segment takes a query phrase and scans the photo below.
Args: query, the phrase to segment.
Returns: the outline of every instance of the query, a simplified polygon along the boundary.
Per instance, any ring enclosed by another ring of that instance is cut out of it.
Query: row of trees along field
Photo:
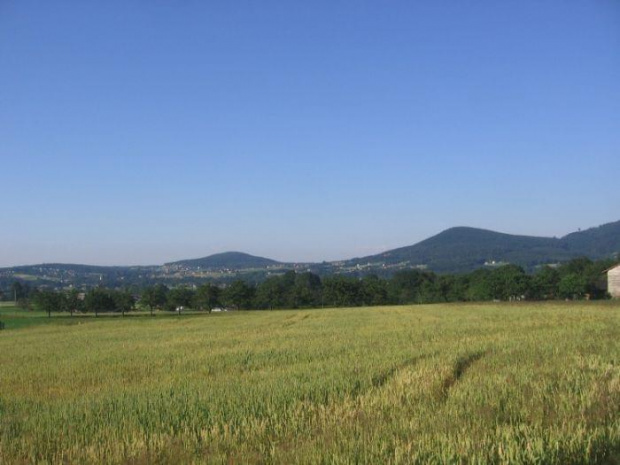
[[[403,270],[386,280],[373,275],[360,278],[335,275],[322,278],[314,273],[289,271],[282,275],[274,276],[258,284],[251,284],[238,280],[223,288],[210,282],[196,288],[182,287],[169,288],[162,284],[147,287],[138,295],[126,290],[95,288],[83,294],[74,289],[68,292],[37,290],[28,293],[28,299],[36,308],[49,314],[60,311],[98,313],[111,311],[123,313],[135,309],[137,301],[141,308],[152,312],[157,309],[173,311],[181,308],[210,311],[218,306],[239,309],[270,309],[365,306],[396,304],[507,300],[606,299],[604,270],[613,265],[613,261],[592,261],[586,258],[578,258],[558,267],[545,267],[533,274],[528,274],[519,266],[507,265],[492,269],[481,269],[464,275],[442,275],[416,270]]]

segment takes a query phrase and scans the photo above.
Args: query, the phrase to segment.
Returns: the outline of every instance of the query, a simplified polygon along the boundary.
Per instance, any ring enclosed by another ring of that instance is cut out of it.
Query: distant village
[[[378,263],[352,264],[346,261],[337,262],[281,264],[250,268],[207,268],[177,264],[171,264],[159,266],[131,267],[92,267],[79,265],[49,264],[0,269],[0,292],[6,293],[14,281],[18,280],[39,288],[60,290],[85,289],[100,286],[121,288],[128,287],[142,287],[161,282],[170,286],[183,285],[191,287],[197,287],[206,282],[218,283],[224,285],[237,279],[242,279],[257,283],[270,277],[282,275],[289,271],[314,273],[321,276],[335,274],[360,277],[371,274],[382,276],[389,276],[398,271],[410,269],[427,270],[427,265],[412,264],[406,261],[395,264]]]

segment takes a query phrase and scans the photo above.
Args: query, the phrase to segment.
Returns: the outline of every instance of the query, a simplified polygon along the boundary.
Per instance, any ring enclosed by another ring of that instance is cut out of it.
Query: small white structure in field
[[[607,290],[610,295],[614,298],[620,298],[620,264],[607,270]]]

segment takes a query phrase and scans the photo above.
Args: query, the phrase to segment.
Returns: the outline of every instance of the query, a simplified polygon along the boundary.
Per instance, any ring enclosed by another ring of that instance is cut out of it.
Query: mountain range
[[[560,238],[515,235],[468,227],[454,227],[413,245],[386,251],[379,254],[330,263],[329,265],[356,269],[373,268],[416,267],[442,273],[452,273],[467,272],[485,266],[496,266],[508,263],[518,264],[528,269],[532,269],[539,265],[563,262],[581,256],[597,259],[611,258],[617,256],[620,251],[620,220],[597,227],[572,233]],[[224,268],[234,270],[253,268],[265,268],[292,265],[261,257],[257,257],[239,252],[229,252],[196,259],[179,261],[166,264],[172,266],[207,269]],[[312,267],[319,264],[306,264]]]
[[[412,265],[422,265],[433,271],[444,273],[467,272],[486,265],[509,263],[517,264],[529,269],[541,265],[561,262],[582,256],[594,259],[612,258],[620,252],[620,221],[569,234],[561,238],[556,238],[514,235],[467,227],[454,227],[411,246],[395,249],[379,254],[352,260],[351,263],[367,263],[380,262],[388,265],[407,261]]]
[[[190,284],[206,280],[225,281],[240,278],[260,280],[271,274],[281,273],[291,269],[311,271],[323,275],[336,273],[359,275],[373,273],[384,276],[388,276],[398,270],[414,268],[428,270],[440,273],[462,273],[485,267],[493,267],[509,263],[519,265],[530,271],[541,265],[558,263],[583,256],[593,259],[620,258],[620,220],[558,238],[515,235],[468,227],[454,227],[413,245],[386,251],[379,254],[333,262],[311,263],[285,263],[240,252],[225,252],[201,258],[172,262],[159,266],[110,267],[60,264],[47,264],[0,268],[0,291],[8,288],[15,278],[30,281],[35,285],[46,284],[53,286],[106,284],[111,285],[143,285],[155,282],[180,283]]]

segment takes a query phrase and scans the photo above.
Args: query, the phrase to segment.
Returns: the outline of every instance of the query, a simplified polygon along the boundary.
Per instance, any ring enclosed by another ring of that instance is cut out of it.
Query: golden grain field
[[[586,303],[463,304],[290,311],[240,312],[197,316],[117,318],[56,317],[50,324],[0,331],[0,463],[229,463],[543,463],[547,464],[620,463],[620,306],[618,302]]]

